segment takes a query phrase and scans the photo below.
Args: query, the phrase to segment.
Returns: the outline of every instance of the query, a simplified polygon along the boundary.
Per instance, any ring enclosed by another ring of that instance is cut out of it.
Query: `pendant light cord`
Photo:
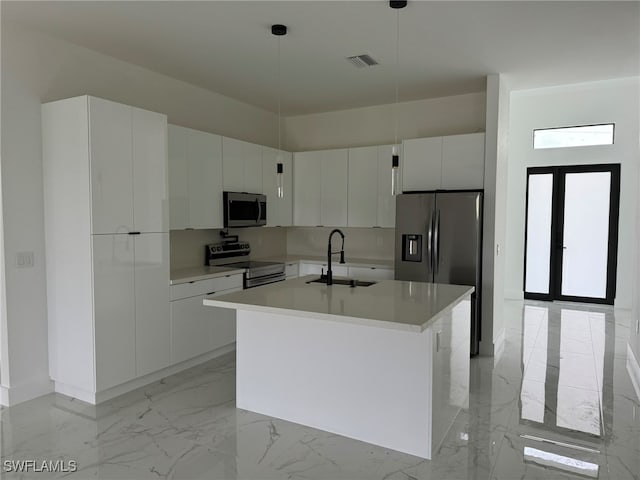
[[[281,38],[279,35],[278,38],[277,52],[278,70],[277,80],[278,98],[278,102],[277,106],[278,112],[278,154],[281,150]]]
[[[394,145],[397,145],[398,141],[398,112],[399,90],[399,73],[400,37],[400,9],[396,9],[396,58],[395,81],[395,94],[394,117]]]

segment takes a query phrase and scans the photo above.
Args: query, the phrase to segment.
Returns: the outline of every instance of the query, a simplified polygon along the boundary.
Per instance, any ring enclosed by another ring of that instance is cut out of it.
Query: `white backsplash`
[[[345,235],[345,257],[387,260],[392,260],[394,255],[395,229],[391,228],[341,228]],[[288,227],[287,232],[287,255],[310,255],[319,256],[326,255],[328,237],[332,229],[328,227]],[[334,236],[334,246],[339,245],[339,239]]]
[[[241,241],[249,242],[252,248],[251,257],[262,258],[290,255],[301,255],[322,256],[326,254],[328,236],[332,229],[327,227],[257,227],[255,228],[229,229],[229,234],[238,235]],[[205,244],[221,242],[220,229],[208,229],[204,230],[175,230],[170,232],[170,264],[172,270],[201,266],[205,264]],[[345,235],[345,253],[347,257],[386,260],[393,260],[395,228],[341,228]],[[337,241],[334,237],[334,245],[339,245]]]
[[[222,240],[219,229],[208,229],[206,230],[175,230],[170,232],[170,262],[172,270],[201,266],[205,264],[205,244],[216,243]],[[286,228],[275,227],[271,228],[265,227],[257,227],[253,228],[229,229],[230,234],[239,236],[239,240],[251,243],[251,254],[252,258],[263,258],[277,256],[284,256],[286,252],[286,243],[287,239]]]

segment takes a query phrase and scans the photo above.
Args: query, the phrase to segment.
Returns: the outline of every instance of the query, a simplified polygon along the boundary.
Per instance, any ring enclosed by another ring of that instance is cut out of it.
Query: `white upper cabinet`
[[[143,232],[169,232],[168,180],[167,149],[167,120],[165,115],[136,108],[132,108],[133,153],[133,211],[135,230]]]
[[[244,163],[244,146],[245,142],[230,138],[224,137],[222,142],[223,146],[223,187],[225,191],[244,191],[244,174],[245,170]]]
[[[442,171],[442,137],[433,137],[429,138],[411,139],[403,141],[403,179],[402,184],[404,192],[441,189]]]
[[[159,232],[168,231],[167,172],[167,129],[166,116],[89,96],[89,132],[92,208],[92,234],[140,232]]]
[[[294,200],[293,204],[294,216],[294,225],[299,226],[316,226],[321,225],[321,187],[322,165],[322,151],[296,152],[294,158]]]
[[[89,97],[89,133],[92,205],[92,234],[127,233],[134,230],[133,215],[132,140],[132,107],[92,97]]]
[[[222,228],[222,175],[223,171],[222,160],[222,140],[220,136],[214,134],[188,129],[186,146],[188,163],[188,182],[189,228],[199,229],[216,228]]]
[[[395,198],[392,194],[391,183],[392,151],[392,145],[365,147],[349,149],[348,225],[355,227],[386,227],[390,228],[395,226]]]
[[[245,142],[244,149],[244,191],[252,193],[263,193],[262,187],[263,179],[262,151],[263,147],[259,145]]]
[[[392,182],[391,178],[392,156],[392,151],[393,145],[377,146],[378,160],[378,177],[377,200],[377,220],[374,226],[389,228],[395,227],[395,196],[392,195]],[[400,180],[402,178],[403,158],[400,144],[395,148],[400,157]],[[397,189],[402,193],[402,179]]]
[[[223,161],[223,183],[224,191],[230,191],[256,193],[262,193],[262,146],[231,138],[223,137],[222,143]]]
[[[189,194],[187,148],[187,133],[188,129],[173,125],[168,125],[169,188],[170,218],[170,229],[173,230],[185,229],[189,227]]]
[[[278,150],[267,147],[263,147],[262,154],[262,191],[267,197],[267,226],[289,226],[292,224],[293,206],[293,182],[292,153],[281,151],[278,158]],[[283,198],[278,198],[277,193],[277,162],[283,163]]]
[[[484,159],[485,137],[485,133],[468,134],[443,137],[442,154],[442,184],[443,188],[452,189],[482,189],[484,185]]]
[[[404,140],[403,145],[403,191],[407,192],[412,191],[445,189],[450,190],[479,189],[483,188],[484,180],[484,133],[473,133],[460,135]]]
[[[347,226],[348,172],[348,149],[339,149],[337,150],[326,150],[322,152],[321,171],[321,225],[330,227]]]
[[[170,228],[174,230],[191,228],[193,229],[222,228],[222,137],[217,135],[177,126],[169,125],[169,163],[170,221]]]
[[[348,154],[348,227],[371,227],[377,225],[378,207],[379,170],[378,163],[378,146],[350,148]],[[390,173],[391,157],[389,157],[389,171]],[[389,173],[388,179],[392,178]]]

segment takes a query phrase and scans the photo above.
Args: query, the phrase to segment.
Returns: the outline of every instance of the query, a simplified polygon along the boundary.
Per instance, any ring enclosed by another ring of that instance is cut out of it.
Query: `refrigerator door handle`
[[[427,240],[427,252],[429,269],[429,273],[432,273],[434,268],[433,261],[433,235],[434,217],[434,213],[432,210],[431,215],[428,223]]]
[[[436,210],[435,215],[434,225],[433,244],[434,244],[433,249],[434,254],[433,255],[434,273],[437,274],[439,270],[439,238],[440,216],[440,210]]]

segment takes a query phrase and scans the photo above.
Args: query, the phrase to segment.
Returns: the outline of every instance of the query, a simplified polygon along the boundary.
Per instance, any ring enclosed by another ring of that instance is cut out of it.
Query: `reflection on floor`
[[[478,358],[471,360],[471,391],[468,410],[459,415],[434,460],[428,461],[276,419],[236,409],[234,404],[235,366],[232,354],[94,408],[60,396],[50,395],[0,412],[2,422],[1,453],[3,478],[47,478],[66,475],[70,478],[263,479],[519,479],[563,479],[567,478],[640,479],[640,405],[626,369],[627,341],[629,337],[629,319],[608,308],[534,302],[514,302],[506,304],[507,332],[504,353],[494,366],[494,358]],[[23,475],[6,473],[7,461],[75,460],[79,471],[69,474],[32,473]]]

